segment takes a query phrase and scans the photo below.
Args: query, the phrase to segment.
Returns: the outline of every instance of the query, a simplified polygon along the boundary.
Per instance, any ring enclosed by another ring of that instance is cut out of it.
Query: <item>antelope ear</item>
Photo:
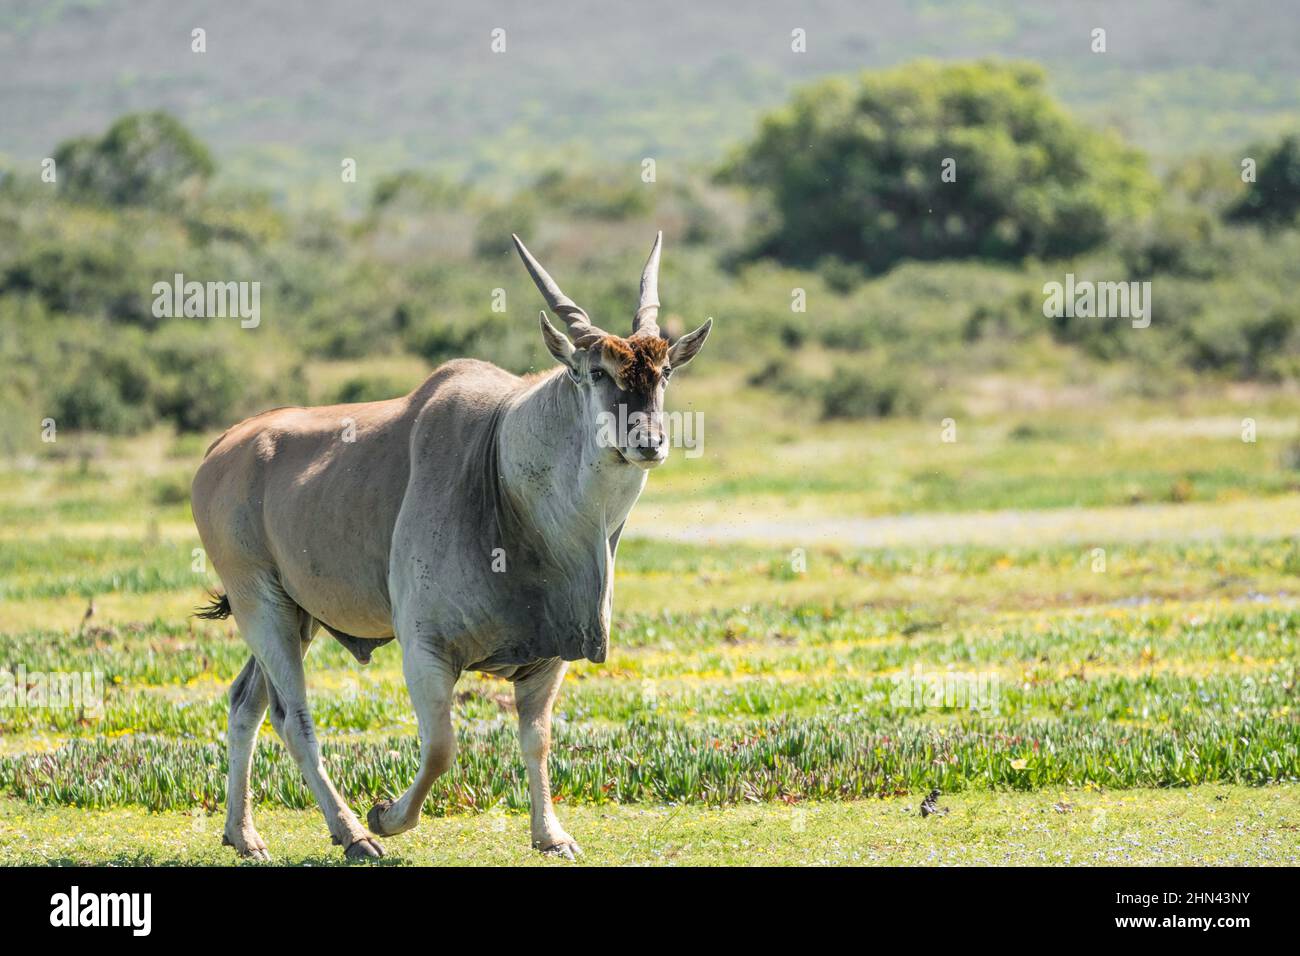
[[[670,365],[674,368],[683,366],[690,362],[701,349],[710,332],[712,324],[712,318],[708,318],[705,323],[695,330],[680,337],[669,349],[668,354]]]
[[[540,321],[543,340],[551,355],[560,363],[570,369],[574,369],[573,358],[576,350],[574,345],[566,335],[558,330],[548,319],[545,312],[540,312]]]

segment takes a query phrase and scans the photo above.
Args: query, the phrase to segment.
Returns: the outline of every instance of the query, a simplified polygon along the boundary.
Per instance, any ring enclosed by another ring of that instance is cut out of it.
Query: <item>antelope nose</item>
[[[641,460],[648,462],[659,462],[666,456],[668,445],[666,437],[660,430],[644,430],[638,435],[634,446]]]

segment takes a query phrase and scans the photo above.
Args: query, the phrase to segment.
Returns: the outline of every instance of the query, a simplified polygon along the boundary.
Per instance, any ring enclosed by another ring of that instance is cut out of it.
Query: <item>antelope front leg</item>
[[[418,823],[423,803],[436,779],[450,768],[456,752],[456,738],[451,719],[452,698],[458,671],[422,645],[415,643],[403,649],[403,669],[417,718],[421,745],[420,764],[414,781],[397,801],[378,801],[370,811],[366,820],[372,832],[384,836],[396,835],[412,828]]]
[[[528,675],[514,682],[521,748],[529,780],[531,812],[531,835],[533,847],[546,853],[561,856],[571,860],[583,851],[560,824],[555,814],[551,794],[547,761],[550,747],[552,706],[567,667],[566,661],[555,659],[540,664]]]

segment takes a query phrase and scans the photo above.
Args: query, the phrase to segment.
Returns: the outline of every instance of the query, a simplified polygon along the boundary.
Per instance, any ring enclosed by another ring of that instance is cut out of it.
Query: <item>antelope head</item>
[[[566,324],[567,333],[559,330],[542,311],[540,321],[543,339],[551,355],[566,369],[567,376],[580,393],[585,414],[608,452],[628,465],[646,470],[662,465],[669,453],[669,437],[663,429],[663,400],[669,377],[696,357],[710,331],[712,319],[670,344],[656,323],[659,309],[658,278],[663,232],[658,233],[641,277],[640,300],[633,315],[631,335],[624,337],[613,335],[593,325],[587,313],[566,296],[515,234],[513,238],[520,257],[551,311]]]

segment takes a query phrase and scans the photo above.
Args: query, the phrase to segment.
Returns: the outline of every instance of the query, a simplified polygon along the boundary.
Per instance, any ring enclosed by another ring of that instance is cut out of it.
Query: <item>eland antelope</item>
[[[250,813],[250,775],[256,735],[267,712],[325,815],[330,834],[350,858],[380,857],[377,839],[414,828],[430,788],[453,761],[457,744],[451,718],[454,683],[466,669],[490,673],[514,682],[521,748],[530,784],[532,846],[570,859],[580,850],[554,814],[547,769],[552,706],[569,660],[604,661],[608,650],[614,559],[621,530],[652,469],[666,460],[669,443],[662,426],[663,396],[670,375],[693,359],[709,334],[712,319],[670,345],[657,326],[661,232],[644,267],[630,337],[616,336],[597,328],[514,236],[517,252],[552,312],[566,323],[567,335],[541,314],[541,337],[560,368],[522,379],[486,362],[465,359],[446,362],[404,398],[358,404],[272,410],[236,424],[210,446],[192,484],[192,510],[202,543],[226,590],[199,614],[213,619],[232,615],[252,653],[229,693],[227,816],[222,840],[243,856],[270,858]],[[308,705],[303,658],[320,626],[366,663],[373,648],[396,638],[418,723],[421,759],[415,778],[398,800],[375,803],[364,828],[328,778]],[[598,422],[623,411],[634,425],[615,441],[600,437]]]

